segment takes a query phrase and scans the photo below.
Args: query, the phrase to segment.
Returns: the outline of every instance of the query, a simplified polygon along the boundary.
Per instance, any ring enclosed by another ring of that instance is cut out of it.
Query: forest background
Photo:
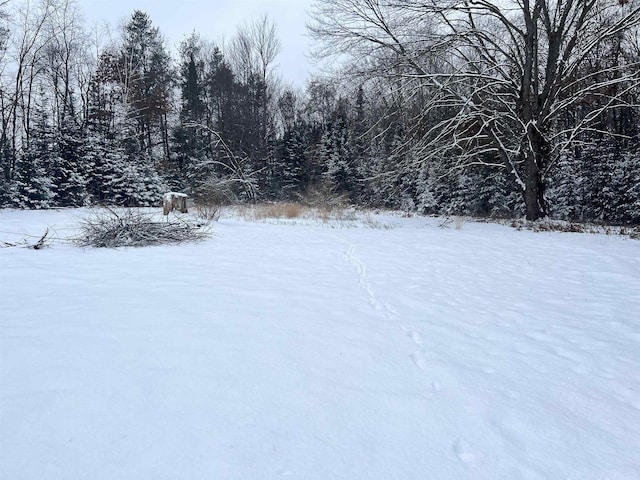
[[[489,1],[349,0],[315,1],[308,25],[315,47],[314,56],[335,67],[310,78],[302,89],[287,82],[275,69],[281,48],[277,27],[266,14],[249,19],[228,42],[214,42],[194,31],[173,52],[148,14],[135,10],[111,38],[88,28],[75,0],[0,1],[0,207],[41,208],[99,205],[143,206],[157,204],[166,190],[186,192],[200,202],[302,201],[400,209],[428,214],[459,214],[496,217],[552,218],[634,225],[640,221],[640,132],[638,127],[640,64],[639,12],[633,1],[504,1],[499,6]]]

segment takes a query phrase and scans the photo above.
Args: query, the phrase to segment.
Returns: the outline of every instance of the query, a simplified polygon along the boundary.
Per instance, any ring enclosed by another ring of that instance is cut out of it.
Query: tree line
[[[640,219],[640,155],[638,108],[640,71],[639,12],[633,1],[573,0],[508,0],[500,3],[482,0],[319,0],[314,3],[308,27],[316,46],[315,55],[337,66],[331,72],[310,78],[304,88],[291,87],[277,72],[277,56],[281,49],[276,27],[266,15],[242,25],[231,41],[219,45],[194,32],[183,40],[174,54],[147,13],[135,10],[112,36],[89,31],[74,0],[0,2],[0,116],[0,207],[35,208],[104,204],[130,206],[157,204],[163,190],[185,191],[200,201],[221,202],[286,200],[338,201],[365,206],[398,208],[425,213],[452,213],[500,217],[523,216],[533,220],[548,215],[564,219],[636,224]]]

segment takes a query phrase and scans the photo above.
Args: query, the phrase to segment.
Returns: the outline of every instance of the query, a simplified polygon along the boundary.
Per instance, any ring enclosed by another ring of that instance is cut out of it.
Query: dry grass
[[[576,233],[615,235],[627,236],[632,239],[640,239],[640,226],[619,227],[619,226],[604,225],[589,223],[579,223],[566,221],[546,219],[535,221],[530,221],[518,219],[510,221],[510,225],[518,230],[526,229],[536,232],[553,232]]]
[[[583,225],[571,222],[538,221],[531,224],[531,230],[538,232],[554,232],[577,233],[583,233],[589,229]]]
[[[304,209],[302,206],[296,203],[288,202],[279,203],[264,205],[257,209],[258,218],[277,218],[292,219],[299,218],[303,215]]]
[[[312,209],[313,217],[320,220],[324,223],[327,223],[332,221],[345,222],[354,222],[360,219],[356,210],[337,206],[325,206]],[[369,216],[368,212],[366,216]]]
[[[209,222],[214,221],[218,221],[220,217],[221,213],[221,209],[220,205],[211,203],[196,203],[194,206],[195,210],[195,214],[196,218]]]
[[[511,226],[518,230],[527,229],[536,232],[554,232],[577,233],[611,233],[605,231],[600,227],[595,225],[581,224],[571,222],[546,219],[542,219],[537,221],[530,221],[519,219],[511,221]]]
[[[309,207],[321,209],[328,208],[343,208],[350,204],[348,196],[338,194],[329,187],[320,185],[315,185],[308,188],[301,198],[301,202]]]
[[[287,202],[282,202],[280,203],[273,203],[250,206],[243,206],[239,207],[239,214],[246,220],[251,221],[273,219],[294,219],[302,217],[305,212],[305,208],[297,203]]]
[[[382,230],[386,230],[394,228],[394,225],[380,222],[381,221],[376,220],[372,217],[370,213],[366,213],[366,215],[360,219],[361,224],[366,227],[372,229]]]
[[[358,216],[355,210],[341,207],[333,206],[312,207],[292,202],[281,202],[277,203],[262,204],[251,206],[242,206],[239,210],[240,215],[246,220],[253,220],[285,219],[287,220],[300,219],[319,220],[325,223],[333,221],[354,221],[358,220]]]
[[[371,214],[367,212],[358,212],[352,208],[330,205],[318,207],[291,202],[262,204],[249,206],[245,205],[237,207],[237,214],[246,221],[292,221],[301,220],[315,222],[320,222],[331,227],[363,226],[368,228],[383,229],[391,228],[391,226],[383,224],[372,218]]]

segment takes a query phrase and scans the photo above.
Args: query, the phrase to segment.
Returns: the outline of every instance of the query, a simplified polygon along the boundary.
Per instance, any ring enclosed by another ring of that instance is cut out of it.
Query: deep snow
[[[214,226],[215,236],[202,244],[131,249],[80,249],[60,241],[44,251],[0,247],[0,478],[9,480],[86,479],[373,479],[640,479],[640,242],[619,237],[518,231],[499,225],[466,222],[461,230],[438,228],[442,219],[375,217],[375,221],[395,228],[374,229],[352,222],[249,222],[227,214]],[[0,240],[17,240],[23,232],[38,236],[50,225],[61,239],[70,235],[82,211],[25,212],[0,210]]]

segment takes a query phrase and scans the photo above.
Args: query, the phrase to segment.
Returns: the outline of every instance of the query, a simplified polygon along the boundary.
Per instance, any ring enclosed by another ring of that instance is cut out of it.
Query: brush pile
[[[75,244],[82,247],[113,248],[120,247],[140,247],[164,244],[178,244],[188,242],[198,242],[210,237],[208,225],[177,217],[159,220],[157,215],[150,213],[146,213],[130,209],[119,211],[112,209],[107,209],[81,221],[81,232],[74,240]]]

